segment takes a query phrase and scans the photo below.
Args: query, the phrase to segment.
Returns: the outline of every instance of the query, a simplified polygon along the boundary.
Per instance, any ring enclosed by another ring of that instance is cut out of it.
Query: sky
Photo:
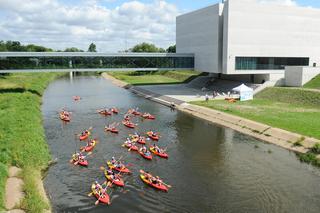
[[[91,42],[96,43],[98,52],[115,52],[122,51],[133,46],[138,43],[145,42],[150,42],[155,44],[160,47],[166,48],[171,45],[175,44],[175,24],[176,16],[197,9],[220,2],[219,0],[0,0],[0,40],[17,40],[24,44],[34,44],[41,45],[52,48],[56,50],[62,50],[68,47],[75,47],[86,50]],[[320,0],[256,0],[265,2],[292,6],[296,5],[320,8]]]

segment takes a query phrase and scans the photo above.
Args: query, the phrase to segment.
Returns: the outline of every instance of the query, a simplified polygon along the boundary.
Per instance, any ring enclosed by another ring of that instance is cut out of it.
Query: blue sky
[[[26,44],[32,43],[49,47],[58,50],[62,50],[68,47],[75,47],[86,50],[91,42],[96,43],[98,51],[105,52],[113,52],[122,51],[133,46],[138,43],[145,42],[153,43],[160,47],[166,48],[171,45],[175,44],[176,16],[180,14],[208,6],[222,1],[216,0],[0,0],[0,40],[16,40]],[[262,0],[277,2],[282,4],[308,6],[320,8],[320,0]]]
[[[180,9],[184,11],[189,11],[197,9],[223,1],[221,0],[167,0],[167,2],[174,4]],[[128,2],[131,0],[100,0],[98,3],[107,7],[114,8],[126,2]],[[298,5],[304,6],[308,6],[320,8],[320,0],[296,0],[294,1],[298,3]],[[81,0],[60,0],[60,1],[71,4],[76,4],[80,2],[81,2]],[[155,0],[139,0],[142,2],[146,3],[150,3],[154,1]],[[87,0],[82,0],[82,1],[86,1]]]

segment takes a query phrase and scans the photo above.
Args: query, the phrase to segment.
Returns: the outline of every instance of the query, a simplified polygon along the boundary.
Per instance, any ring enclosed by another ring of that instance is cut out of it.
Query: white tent
[[[254,99],[253,98],[253,89],[249,87],[244,84],[241,84],[241,85],[237,87],[232,89],[234,91],[239,93],[240,95],[240,101],[245,101]]]

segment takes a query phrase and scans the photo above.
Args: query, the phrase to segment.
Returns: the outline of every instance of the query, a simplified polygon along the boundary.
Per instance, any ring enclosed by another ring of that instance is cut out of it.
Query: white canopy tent
[[[240,94],[240,101],[245,101],[254,99],[253,98],[253,89],[249,87],[244,84],[241,84],[241,85],[232,89],[234,91]]]

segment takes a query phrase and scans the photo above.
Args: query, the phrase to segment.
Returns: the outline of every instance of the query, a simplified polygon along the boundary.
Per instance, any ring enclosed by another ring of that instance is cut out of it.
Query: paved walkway
[[[16,167],[10,167],[9,170],[9,178],[8,178],[6,183],[5,200],[5,205],[6,209],[8,209],[10,213],[23,213],[24,211],[20,209],[19,209],[21,202],[24,197],[23,188],[23,183],[22,179],[18,178],[21,171],[22,170]]]

